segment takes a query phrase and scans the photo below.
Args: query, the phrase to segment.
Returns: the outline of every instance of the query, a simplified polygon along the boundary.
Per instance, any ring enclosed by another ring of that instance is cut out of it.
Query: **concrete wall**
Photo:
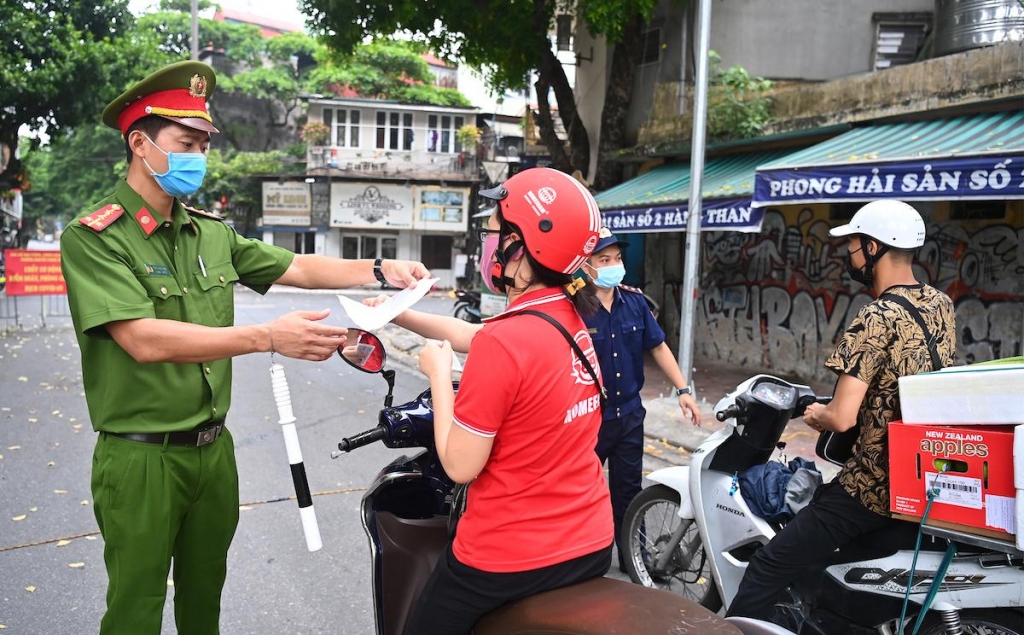
[[[736,0],[718,0],[713,2],[711,48],[721,55],[724,69],[739,64],[753,74],[773,79],[828,80],[871,70],[875,31],[872,13],[887,13],[935,12],[934,0]]]
[[[830,221],[828,205],[774,207],[767,211],[761,234],[754,235],[720,232],[705,235],[694,355],[703,358],[758,368],[771,368],[778,374],[825,381],[832,378],[821,366],[858,310],[871,299],[860,286],[851,282],[845,272],[845,251],[828,237],[828,228],[843,221]],[[998,221],[949,220],[949,203],[918,204],[927,220],[927,239],[914,264],[918,279],[946,292],[954,301],[957,315],[958,363],[1021,355],[1024,332],[1024,201],[1008,202],[1006,218]]]

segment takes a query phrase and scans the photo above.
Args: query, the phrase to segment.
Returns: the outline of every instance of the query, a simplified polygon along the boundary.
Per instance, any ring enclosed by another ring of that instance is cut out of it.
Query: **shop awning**
[[[690,183],[690,167],[688,163],[679,162],[663,165],[599,194],[596,198],[606,227],[619,232],[665,232],[685,230]],[[751,207],[755,170],[759,165],[779,159],[786,152],[770,151],[707,159],[702,185],[702,231],[722,231],[759,232],[764,213]]]
[[[921,200],[1024,199],[1024,111],[1000,112],[936,120],[878,125],[852,130],[829,140],[758,166],[753,207],[820,202],[858,202],[884,198]]]

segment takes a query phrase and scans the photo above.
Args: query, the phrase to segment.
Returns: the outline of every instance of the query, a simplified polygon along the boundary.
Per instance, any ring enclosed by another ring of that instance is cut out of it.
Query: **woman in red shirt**
[[[613,527],[609,494],[595,449],[601,418],[600,377],[592,377],[587,365],[599,376],[597,357],[580,313],[596,309],[593,285],[572,277],[595,247],[601,218],[594,198],[575,179],[553,169],[537,168],[518,173],[501,186],[480,194],[498,202],[486,229],[481,269],[487,286],[509,297],[509,309],[482,324],[453,327],[447,318],[408,311],[395,322],[428,336],[451,332],[458,348],[469,350],[457,398],[451,384],[452,345],[447,341],[426,346],[420,354],[420,368],[431,380],[437,453],[446,472],[456,482],[469,483],[468,504],[454,540],[439,561],[407,623],[405,635],[466,635],[481,616],[509,601],[606,574],[610,564]],[[566,329],[567,335],[541,317],[525,311],[544,313]],[[566,335],[577,344],[587,363],[575,352]]]

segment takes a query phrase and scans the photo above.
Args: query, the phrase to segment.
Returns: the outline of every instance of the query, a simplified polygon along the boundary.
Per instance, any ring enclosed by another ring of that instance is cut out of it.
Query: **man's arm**
[[[314,289],[333,289],[344,288],[377,282],[373,272],[373,260],[349,260],[309,254],[295,256],[287,270],[274,283],[301,288]],[[402,288],[412,286],[419,280],[430,276],[429,271],[419,262],[389,259],[384,259],[381,265],[381,270],[389,284]]]
[[[145,318],[109,322],[105,326],[112,339],[139,363],[199,363],[218,360],[255,352],[273,351],[292,358],[319,361],[327,359],[345,342],[346,329],[321,322],[331,312],[324,311],[297,311],[263,324],[225,327],[211,327],[165,319]]]
[[[844,432],[856,426],[859,409],[868,389],[868,384],[861,380],[850,375],[842,374],[839,378],[832,401],[826,406],[819,404],[811,404],[803,417],[803,422],[816,431],[829,430],[839,432]]]

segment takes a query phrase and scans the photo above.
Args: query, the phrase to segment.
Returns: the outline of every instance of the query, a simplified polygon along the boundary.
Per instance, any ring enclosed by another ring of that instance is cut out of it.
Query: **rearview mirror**
[[[386,354],[382,341],[375,335],[365,330],[350,328],[347,335],[346,343],[337,349],[339,356],[348,364],[364,372],[375,373],[382,371],[386,361]]]

